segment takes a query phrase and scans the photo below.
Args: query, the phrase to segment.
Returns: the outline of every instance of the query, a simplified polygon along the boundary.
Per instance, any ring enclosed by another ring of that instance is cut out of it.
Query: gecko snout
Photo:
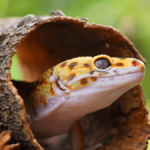
[[[138,67],[140,71],[143,71],[144,73],[145,69],[145,65],[142,61],[135,59],[137,60],[133,60],[132,64],[134,65],[132,66]]]

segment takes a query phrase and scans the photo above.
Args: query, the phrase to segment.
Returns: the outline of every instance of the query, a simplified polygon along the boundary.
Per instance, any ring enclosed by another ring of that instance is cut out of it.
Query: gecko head
[[[81,57],[68,60],[57,65],[43,74],[38,83],[39,83],[35,91],[37,93],[32,93],[38,98],[38,102],[40,102],[37,107],[35,120],[45,119],[45,121],[41,121],[43,126],[45,124],[51,132],[45,134],[58,134],[66,132],[70,128],[74,121],[81,118],[87,114],[91,113],[106,107],[113,103],[119,97],[124,93],[133,87],[139,84],[144,78],[145,66],[143,62],[134,58],[118,58],[112,57],[105,55],[100,55],[93,57]],[[51,125],[52,129],[49,129]]]
[[[123,58],[111,57],[107,55],[97,55],[99,56],[91,57],[80,57],[65,61],[65,62],[61,63],[54,67],[53,72],[50,78],[49,79],[53,84],[53,88],[55,91],[55,96],[62,96],[63,94],[68,97],[72,97],[72,102],[76,97],[82,104],[82,101],[86,101],[86,102],[91,100],[96,103],[96,100],[99,99],[101,107],[105,107],[109,105],[120,96],[127,91],[133,87],[139,84],[143,79],[144,78],[145,66],[143,62],[137,59],[133,58]]]

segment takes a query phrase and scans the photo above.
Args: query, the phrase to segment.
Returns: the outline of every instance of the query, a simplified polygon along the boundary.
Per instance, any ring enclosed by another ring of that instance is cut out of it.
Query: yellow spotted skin
[[[95,57],[80,57],[69,60],[66,61],[61,63],[56,66],[53,72],[54,75],[55,73],[55,76],[59,76],[62,80],[66,81],[70,81],[70,77],[71,75],[75,75],[77,77],[84,74],[90,73],[91,71],[95,71],[94,68],[94,64],[93,62],[95,59],[103,57],[104,58],[109,58],[111,65],[112,68],[125,68],[130,66],[134,66],[134,62],[137,63],[138,66],[140,64],[137,62],[134,61],[136,60],[129,58],[120,58],[110,57],[106,55],[99,55]]]
[[[78,90],[86,86],[89,86],[91,83],[96,82],[97,78],[103,76],[109,72],[106,71],[104,72],[97,68],[95,64],[94,64],[97,59],[103,58],[107,59],[110,63],[110,68],[123,68],[137,66],[142,70],[145,67],[135,59],[133,58],[121,58],[111,57],[107,55],[97,55],[99,56],[91,57],[80,57],[67,60],[55,66],[51,69],[48,69],[39,79],[38,84],[36,88],[32,94],[35,98],[37,101],[37,105],[34,106],[37,107],[41,102],[44,106],[45,105],[47,104],[48,98],[52,98],[56,96],[56,90],[55,92],[56,87],[61,91],[65,91],[66,88],[70,90],[70,92],[73,91],[74,90]],[[49,80],[52,75],[56,79],[52,82]],[[64,87],[63,87],[59,84],[59,80],[63,82]],[[79,77],[79,80],[72,82],[74,79],[78,79]],[[80,76],[84,76],[85,74],[85,77],[84,77],[80,79]],[[66,96],[68,96],[69,92],[66,92]],[[96,76],[92,74],[97,73]],[[87,74],[88,76],[87,78],[86,76]]]
[[[78,77],[85,74],[91,74],[91,78],[88,78],[80,80],[77,82],[73,83],[68,87],[73,90],[80,89],[85,86],[90,85],[91,82],[95,82],[96,80],[96,78],[93,79],[92,74],[96,69],[95,68],[94,61],[99,58],[104,58],[108,59],[111,65],[111,68],[125,68],[130,66],[134,66],[135,64],[133,63],[137,63],[138,66],[140,64],[133,59],[129,58],[120,58],[110,57],[106,55],[97,55],[99,56],[91,57],[80,57],[69,60],[66,61],[61,63],[56,66],[55,67],[54,72],[53,70],[53,75],[54,75],[64,81],[68,82],[72,80],[73,78]],[[100,71],[99,73],[99,77],[101,75]]]
[[[78,57],[80,58],[76,58],[69,60],[66,61],[57,65],[54,70],[53,74],[55,74],[55,75],[60,77],[62,80],[66,81],[70,81],[72,79],[71,76],[72,75],[74,76],[72,77],[77,77],[81,75],[81,74],[85,74],[90,73],[91,70],[93,70],[92,63],[92,57]]]
[[[54,70],[53,73],[56,77],[58,77],[65,82],[68,82],[74,79],[75,78],[85,74],[89,74],[92,73],[93,69],[92,62],[92,57],[78,57],[80,58],[76,58],[69,60],[66,61],[57,65]],[[81,89],[84,85],[85,86],[89,85],[89,83],[95,81],[90,79],[86,78],[88,79],[84,79],[80,80],[79,81],[74,83],[70,86],[67,87],[71,90]]]
[[[32,96],[34,99],[36,103],[34,103],[33,109],[37,108],[41,102],[43,105],[47,105],[47,101],[48,97],[50,97],[53,92],[52,88],[52,84],[49,82],[49,78],[52,71],[52,69],[48,69],[41,77],[40,79],[39,77],[38,83],[35,90],[32,92]]]

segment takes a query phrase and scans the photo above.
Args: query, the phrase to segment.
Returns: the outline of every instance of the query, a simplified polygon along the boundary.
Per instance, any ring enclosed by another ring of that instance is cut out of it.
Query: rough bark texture
[[[0,150],[18,150],[19,148],[19,143],[15,144],[8,144],[6,146],[6,143],[8,143],[11,138],[11,136],[12,132],[10,131],[4,131],[0,133]],[[0,126],[2,126],[1,124]]]
[[[12,137],[9,144],[13,144],[20,143],[20,150],[27,149],[29,150],[42,149],[42,148],[35,139],[30,128],[30,120],[27,114],[23,99],[18,94],[17,90],[13,85],[11,81],[10,69],[12,56],[17,52],[21,65],[25,81],[34,81],[46,70],[50,67],[64,60],[80,56],[94,56],[100,54],[105,54],[118,57],[134,57],[143,61],[143,59],[132,43],[128,39],[115,29],[111,27],[88,23],[83,19],[74,19],[70,17],[63,16],[63,14],[57,13],[58,16],[55,16],[55,12],[50,16],[41,17],[32,15],[25,16],[22,20],[19,19],[10,24],[5,27],[4,24],[0,26],[0,122],[3,123],[1,130],[8,130],[12,131]],[[138,85],[123,95],[114,103],[109,107],[94,113],[88,115],[80,120],[85,136],[85,149],[92,148],[92,150],[98,149],[103,150],[145,150],[147,146],[147,140],[150,136],[150,125],[148,125],[148,118],[144,97],[141,86]],[[66,135],[62,135],[60,143],[55,141],[56,145],[53,146],[54,143],[52,139],[46,141],[52,143],[51,148],[52,149],[70,150],[69,144],[66,141]]]

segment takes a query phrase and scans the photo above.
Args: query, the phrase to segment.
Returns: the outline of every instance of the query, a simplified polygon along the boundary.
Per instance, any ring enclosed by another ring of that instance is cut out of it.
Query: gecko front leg
[[[69,132],[69,138],[71,145],[71,149],[74,150],[85,150],[84,145],[84,134],[81,126],[79,121],[77,120],[72,126]]]

